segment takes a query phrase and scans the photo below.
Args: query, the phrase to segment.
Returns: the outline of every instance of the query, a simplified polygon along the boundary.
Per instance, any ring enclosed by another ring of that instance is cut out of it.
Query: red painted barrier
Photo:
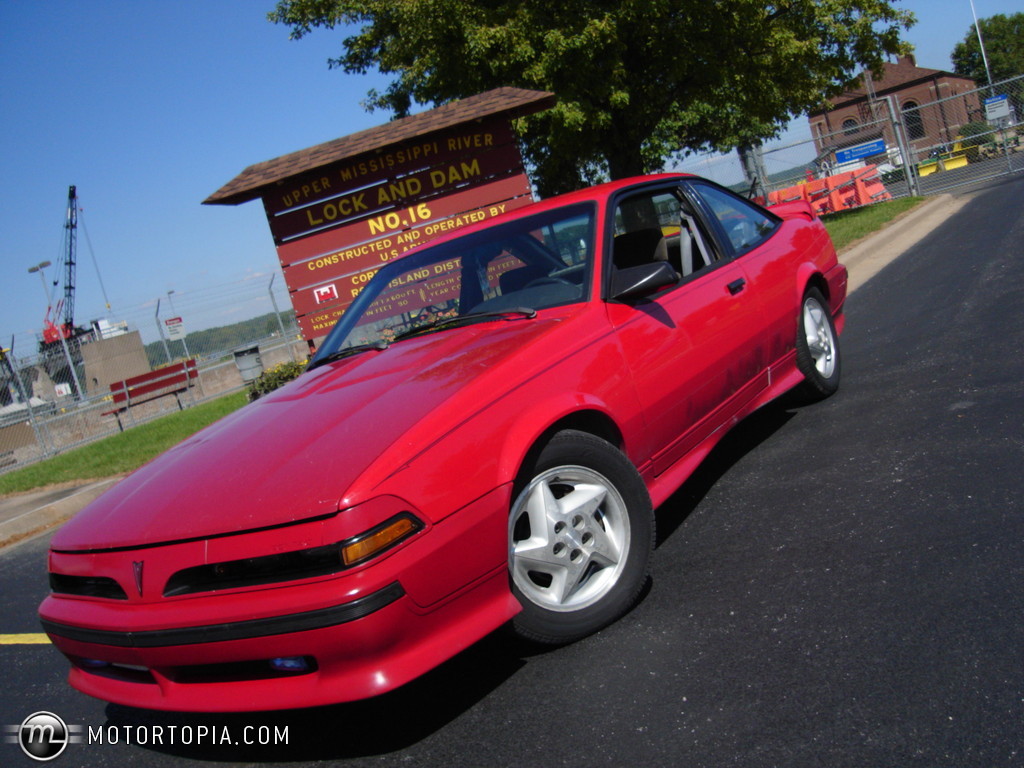
[[[876,165],[867,165],[862,168],[837,174],[821,179],[813,180],[769,193],[769,205],[798,200],[804,200],[810,204],[818,215],[846,210],[884,200],[892,199],[878,175]]]

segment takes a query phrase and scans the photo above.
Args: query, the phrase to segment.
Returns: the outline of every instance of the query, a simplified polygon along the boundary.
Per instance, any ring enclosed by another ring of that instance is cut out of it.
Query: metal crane
[[[58,273],[63,267],[64,275],[64,289],[63,296],[52,309],[54,319],[50,319],[49,310],[44,321],[43,339],[46,344],[57,342],[60,338],[69,339],[75,338],[85,331],[74,326],[74,304],[77,255],[78,201],[75,185],[69,186],[62,263],[58,265]],[[54,287],[58,284],[54,279]]]

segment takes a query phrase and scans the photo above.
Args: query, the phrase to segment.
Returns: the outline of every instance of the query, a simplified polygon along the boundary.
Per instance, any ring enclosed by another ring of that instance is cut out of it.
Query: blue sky
[[[0,6],[0,134],[3,154],[0,198],[0,343],[21,355],[31,354],[47,306],[39,277],[26,269],[44,260],[59,262],[68,185],[77,184],[81,208],[75,321],[107,316],[96,267],[112,306],[110,317],[127,320],[149,340],[155,337],[154,301],[163,296],[161,315],[167,317],[167,291],[190,331],[271,311],[266,286],[277,269],[276,255],[259,202],[233,207],[200,205],[202,200],[248,165],[386,122],[388,114],[364,112],[358,104],[369,88],[386,85],[379,76],[351,76],[327,68],[326,59],[340,51],[341,32],[319,31],[300,41],[289,41],[288,30],[264,19],[274,0],[3,0]],[[969,0],[906,0],[898,4],[915,12],[920,21],[909,33],[920,66],[949,69],[949,53],[972,24]],[[974,0],[979,17],[1020,11],[1020,0]],[[274,283],[281,308],[288,306],[280,274]]]

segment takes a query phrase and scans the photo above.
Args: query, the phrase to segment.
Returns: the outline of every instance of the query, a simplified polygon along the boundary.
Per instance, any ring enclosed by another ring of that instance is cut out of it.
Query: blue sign
[[[1001,95],[984,99],[987,121],[994,121],[1001,118],[1010,116],[1010,107],[1007,95]]]
[[[873,141],[858,145],[842,150],[836,150],[836,162],[841,164],[868,157],[884,153],[886,150],[886,145],[883,139]]]

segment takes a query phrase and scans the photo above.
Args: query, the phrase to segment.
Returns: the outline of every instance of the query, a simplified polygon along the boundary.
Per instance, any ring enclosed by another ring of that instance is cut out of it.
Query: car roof
[[[583,201],[605,199],[624,189],[640,185],[687,178],[693,178],[692,174],[673,173],[656,174],[630,177],[607,182],[575,191],[552,197],[543,199],[516,211],[522,213],[551,208]]]
[[[485,230],[504,222],[511,221],[567,206],[587,202],[603,202],[622,190],[647,184],[690,178],[696,178],[693,174],[679,173],[663,173],[630,177],[611,181],[540,200],[469,226],[464,226],[410,250],[418,250],[431,247],[455,240],[472,233]]]

